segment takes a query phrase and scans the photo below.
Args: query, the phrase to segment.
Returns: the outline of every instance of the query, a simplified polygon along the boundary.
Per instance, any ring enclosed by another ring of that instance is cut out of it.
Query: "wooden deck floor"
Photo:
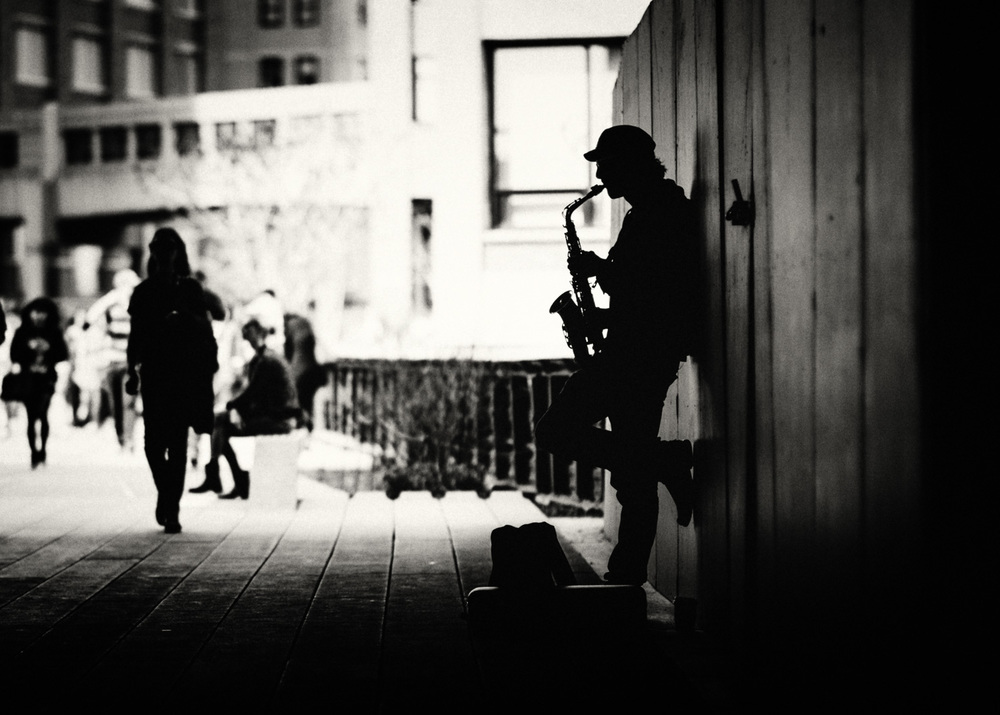
[[[466,597],[471,589],[487,584],[491,568],[490,533],[496,526],[546,520],[544,514],[518,493],[500,491],[483,500],[470,493],[451,493],[440,500],[418,491],[390,501],[382,492],[345,493],[300,476],[298,509],[284,512],[259,511],[248,501],[221,501],[213,495],[184,494],[180,535],[167,535],[154,523],[152,482],[141,458],[101,450],[84,440],[61,445],[53,439],[48,466],[31,471],[15,440],[0,441],[0,691],[8,702],[29,701],[33,707],[97,705],[107,710],[219,708],[279,712],[294,706],[324,704],[324,709],[394,713],[429,707],[434,712],[534,712],[534,706],[584,707],[631,701],[635,690],[606,682],[609,665],[626,663],[618,678],[661,684],[678,675],[670,661],[646,651],[648,643],[609,643],[584,620],[573,637],[540,628],[533,638],[473,637],[468,626]],[[597,583],[598,576],[567,539],[564,544],[580,583]]]

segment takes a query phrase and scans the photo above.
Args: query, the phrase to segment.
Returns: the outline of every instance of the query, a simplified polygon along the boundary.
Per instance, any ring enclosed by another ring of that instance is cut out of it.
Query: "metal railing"
[[[317,397],[317,418],[325,429],[347,435],[367,445],[377,446],[383,454],[428,453],[441,463],[474,465],[484,476],[489,488],[516,488],[558,511],[597,513],[602,509],[604,476],[600,468],[556,457],[535,448],[533,427],[575,368],[571,359],[492,362],[464,360],[374,360],[350,359],[324,364],[328,381]]]

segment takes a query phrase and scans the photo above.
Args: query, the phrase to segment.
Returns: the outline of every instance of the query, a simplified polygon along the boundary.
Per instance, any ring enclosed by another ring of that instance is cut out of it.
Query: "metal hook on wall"
[[[725,219],[730,222],[735,226],[752,226],[755,218],[755,212],[752,203],[744,199],[737,180],[733,178],[732,183],[736,199],[725,214]]]

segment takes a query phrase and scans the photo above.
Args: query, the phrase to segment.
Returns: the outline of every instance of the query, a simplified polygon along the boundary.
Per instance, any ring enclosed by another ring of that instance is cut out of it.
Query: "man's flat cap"
[[[612,156],[624,155],[632,157],[652,154],[656,144],[649,134],[639,127],[628,125],[617,125],[605,129],[599,137],[596,147],[582,155],[589,161],[598,162]]]

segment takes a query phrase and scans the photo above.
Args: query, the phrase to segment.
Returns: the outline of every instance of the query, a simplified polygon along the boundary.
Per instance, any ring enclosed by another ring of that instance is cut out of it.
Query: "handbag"
[[[22,402],[28,397],[30,390],[30,376],[22,372],[15,373],[11,372],[4,376],[2,382],[2,387],[0,387],[0,400],[8,402]]]

